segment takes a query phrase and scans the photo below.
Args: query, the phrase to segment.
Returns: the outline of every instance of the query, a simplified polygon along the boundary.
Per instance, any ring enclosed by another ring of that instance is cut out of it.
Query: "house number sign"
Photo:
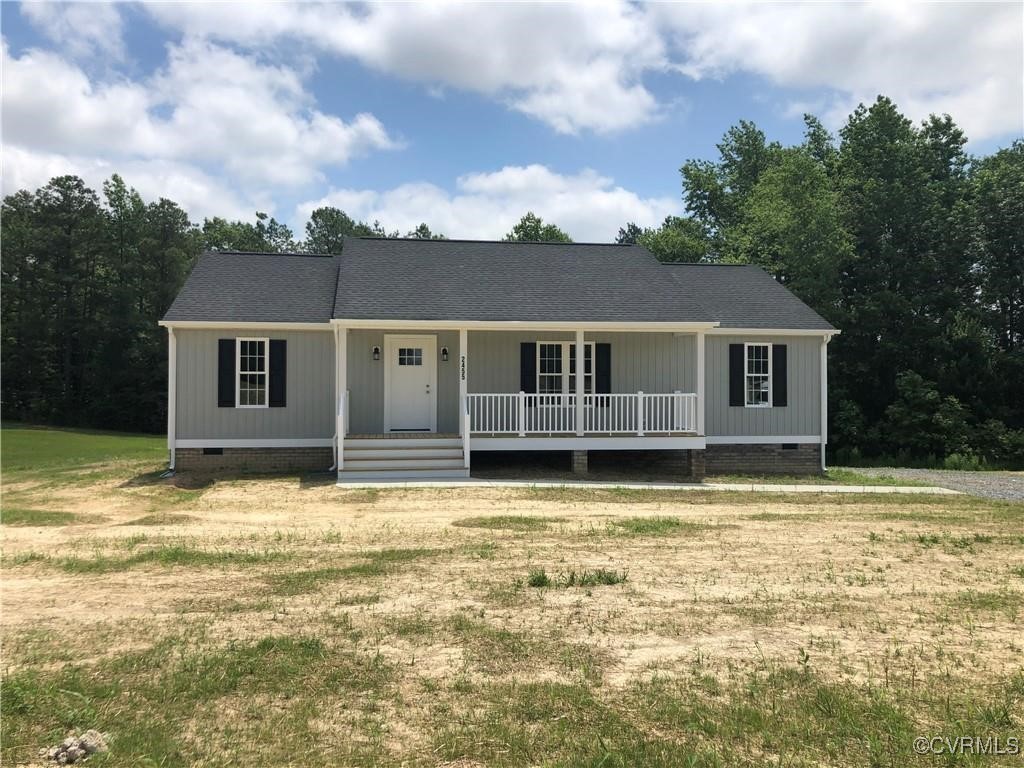
[[[460,355],[460,378],[461,382],[466,380],[466,355]]]

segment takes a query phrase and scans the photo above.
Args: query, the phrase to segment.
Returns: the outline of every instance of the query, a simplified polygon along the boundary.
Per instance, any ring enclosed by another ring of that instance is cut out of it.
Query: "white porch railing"
[[[667,434],[696,432],[697,416],[697,395],[692,393],[650,394],[638,393],[594,394],[583,395],[583,434],[634,434],[642,436],[646,433]],[[472,393],[467,395],[469,431],[478,434],[576,434],[576,394],[530,394],[520,393]]]

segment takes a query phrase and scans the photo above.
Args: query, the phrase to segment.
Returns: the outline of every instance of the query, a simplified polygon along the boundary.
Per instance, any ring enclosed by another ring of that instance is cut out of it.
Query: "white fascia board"
[[[160,326],[177,329],[206,329],[243,330],[247,331],[258,330],[295,330],[329,332],[332,327],[330,323],[257,322],[194,321],[158,321]]]
[[[795,443],[804,444],[816,444],[821,442],[821,435],[751,435],[746,436],[706,436],[707,445],[769,444]]]
[[[828,338],[840,334],[840,330],[833,329],[829,330],[817,329],[772,329],[758,328],[754,329],[742,328],[728,328],[716,327],[707,331],[707,333],[715,335],[750,336],[799,336],[824,337]]]
[[[491,450],[500,451],[587,450],[666,450],[701,449],[705,448],[705,438],[699,436],[677,437],[604,437],[597,436],[535,437],[492,437],[473,433],[471,447],[472,452]]]
[[[395,320],[373,319],[332,319],[331,324],[352,328],[381,329],[492,330],[503,330],[572,331],[580,329],[594,331],[659,331],[672,332],[705,330],[717,327],[717,322],[560,322],[534,321],[466,321],[444,320]]]
[[[281,438],[217,439],[180,439],[175,442],[176,448],[303,448],[332,447],[334,440],[330,438]]]

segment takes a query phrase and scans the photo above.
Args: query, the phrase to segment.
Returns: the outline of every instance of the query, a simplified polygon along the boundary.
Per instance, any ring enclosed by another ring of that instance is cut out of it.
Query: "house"
[[[574,471],[586,472],[590,451],[654,451],[682,476],[701,477],[706,472],[820,472],[827,438],[826,349],[837,330],[758,267],[660,263],[642,246],[348,238],[340,256],[227,252],[203,254],[161,323],[169,332],[168,442],[172,469],[337,469],[339,479],[468,476],[477,451],[567,451]]]

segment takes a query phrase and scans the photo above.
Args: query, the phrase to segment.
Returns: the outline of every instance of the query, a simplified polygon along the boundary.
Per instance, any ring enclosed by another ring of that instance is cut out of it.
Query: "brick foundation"
[[[589,458],[587,450],[573,450],[571,453],[571,461],[573,474],[587,474],[589,467]]]
[[[704,476],[704,450],[653,450],[590,451],[591,467],[597,471],[611,469],[624,474],[635,472],[638,478],[646,478],[650,475],[663,476],[666,481],[701,481]]]
[[[724,444],[708,445],[704,454],[707,475],[722,474],[740,474],[745,475],[778,474],[807,475],[821,474],[820,444],[815,443],[797,445],[795,449],[784,449],[781,444]]]
[[[327,471],[333,463],[333,453],[330,447],[295,448],[224,448],[221,455],[204,454],[203,449],[191,448],[176,448],[175,470],[180,471],[242,471],[263,472],[286,471]]]

